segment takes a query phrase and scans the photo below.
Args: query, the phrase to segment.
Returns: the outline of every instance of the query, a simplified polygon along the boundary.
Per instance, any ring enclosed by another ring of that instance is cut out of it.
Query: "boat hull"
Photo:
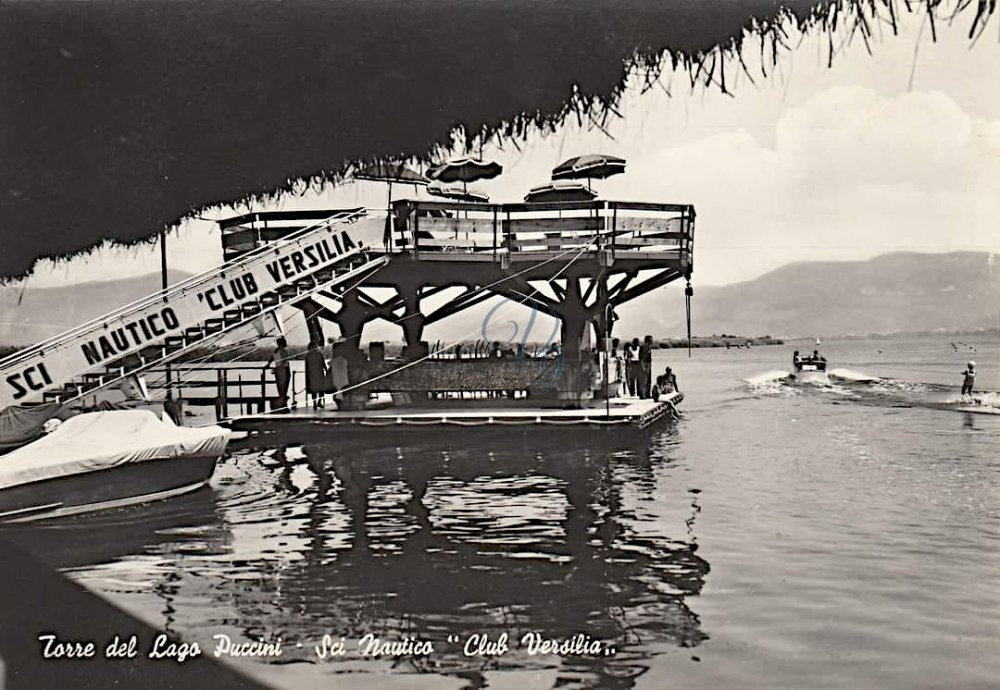
[[[805,370],[792,374],[792,378],[798,383],[813,384],[821,384],[825,385],[830,383],[829,379],[825,370]]]
[[[130,463],[95,471],[47,479],[9,487],[0,491],[0,521],[8,522],[44,519],[113,508],[159,500],[193,491],[205,485],[211,479],[219,455],[156,459],[138,463]]]

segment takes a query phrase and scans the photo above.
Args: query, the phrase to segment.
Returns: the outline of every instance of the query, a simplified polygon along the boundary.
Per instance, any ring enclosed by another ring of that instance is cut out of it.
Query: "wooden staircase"
[[[190,351],[283,306],[288,306],[340,284],[357,284],[387,264],[389,256],[370,257],[366,248],[350,236],[350,225],[365,214],[364,208],[339,212],[278,242],[267,246],[92,321],[0,361],[0,409],[11,404],[70,401],[112,385],[152,367],[166,364]]]

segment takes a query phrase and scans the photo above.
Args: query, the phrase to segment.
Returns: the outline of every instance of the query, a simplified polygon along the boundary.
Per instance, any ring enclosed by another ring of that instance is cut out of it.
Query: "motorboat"
[[[217,426],[192,428],[178,426],[166,415],[161,416],[149,409],[126,409],[82,413],[50,424],[51,430],[35,440],[0,456],[0,521],[20,521],[57,517],[163,499],[195,490],[207,484],[228,443],[229,431]]]
[[[827,361],[821,357],[817,358],[807,357],[795,361],[794,365],[795,371],[789,376],[798,383],[821,384],[828,384],[829,380],[827,374]]]

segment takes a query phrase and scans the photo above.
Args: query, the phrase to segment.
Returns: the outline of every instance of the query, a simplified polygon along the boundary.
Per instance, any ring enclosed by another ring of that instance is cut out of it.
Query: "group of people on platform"
[[[657,400],[662,396],[679,390],[676,377],[671,367],[667,367],[662,375],[656,377],[654,382],[652,371],[652,357],[653,341],[652,336],[646,335],[641,343],[637,337],[623,345],[619,354],[620,339],[616,338],[612,339],[610,361],[614,368],[609,373],[610,381],[620,382],[621,390],[610,392],[647,399]]]
[[[329,362],[324,355],[322,343],[312,340],[304,358],[306,390],[314,410],[324,408],[327,395],[336,393],[349,384],[347,358],[336,353],[336,344]],[[273,367],[277,392],[277,396],[273,406],[276,411],[287,411],[289,407],[288,393],[291,382],[291,373],[290,360],[294,358],[288,351],[288,345],[284,337],[278,337],[275,348],[265,367]]]

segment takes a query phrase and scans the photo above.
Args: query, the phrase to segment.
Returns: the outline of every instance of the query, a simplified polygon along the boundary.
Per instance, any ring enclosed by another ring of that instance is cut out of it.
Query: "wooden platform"
[[[455,405],[447,405],[394,407],[376,410],[296,409],[287,413],[248,415],[220,422],[225,426],[237,431],[266,432],[307,427],[315,428],[334,427],[358,431],[413,430],[433,430],[439,433],[463,428],[510,427],[525,429],[596,429],[619,428],[645,429],[657,422],[672,417],[676,405],[683,400],[683,393],[674,393],[659,402],[634,398],[615,398],[610,401],[610,410],[600,401],[592,402],[588,407],[573,409],[546,408],[496,404],[481,400],[454,401]]]

